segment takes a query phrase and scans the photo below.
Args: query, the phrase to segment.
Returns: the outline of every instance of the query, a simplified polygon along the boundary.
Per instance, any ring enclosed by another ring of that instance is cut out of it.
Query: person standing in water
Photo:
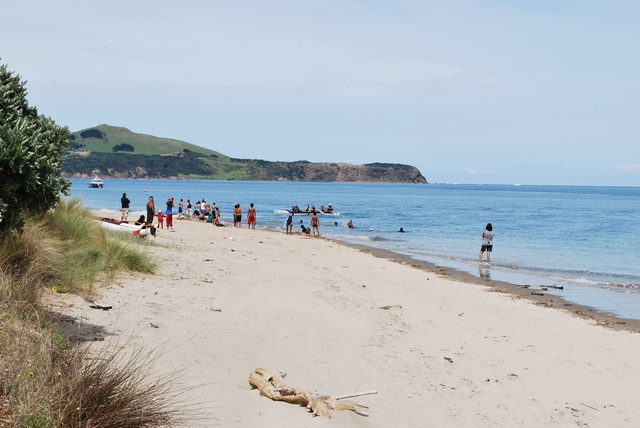
[[[319,227],[319,218],[315,211],[311,218],[311,224],[312,234],[315,238],[320,236]]]
[[[286,233],[288,234],[292,234],[292,229],[293,217],[294,216],[290,215],[287,220],[286,223]]]
[[[240,204],[236,204],[234,210],[233,217],[234,215],[234,227],[240,228],[241,227],[242,215],[242,210]]]
[[[256,215],[256,210],[253,203],[251,203],[249,208],[248,211],[248,228],[250,228],[255,229]]]
[[[484,252],[487,251],[487,262],[490,262],[491,255],[493,244],[492,246],[492,242],[494,235],[493,229],[491,223],[488,223],[485,230],[482,235],[482,244],[479,256],[479,262],[482,262]]]

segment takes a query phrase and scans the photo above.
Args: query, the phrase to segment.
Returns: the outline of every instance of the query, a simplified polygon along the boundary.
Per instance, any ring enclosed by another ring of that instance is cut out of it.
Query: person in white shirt
[[[482,262],[484,252],[487,251],[487,262],[490,262],[491,254],[493,245],[492,241],[494,236],[493,228],[491,223],[488,223],[485,230],[482,235],[482,244],[479,256],[479,262]]]

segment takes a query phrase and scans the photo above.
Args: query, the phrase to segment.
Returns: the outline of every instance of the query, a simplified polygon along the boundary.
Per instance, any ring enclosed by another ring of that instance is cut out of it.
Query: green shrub
[[[38,113],[36,107],[30,107],[26,99],[25,82],[20,81],[20,77],[9,71],[5,65],[0,65],[0,177],[0,236],[12,229],[21,229],[24,221],[23,207],[29,207],[31,213],[39,214],[53,208],[60,198],[61,193],[68,194],[70,183],[60,177],[61,167],[61,154],[68,144],[69,129],[58,126],[53,120]]]

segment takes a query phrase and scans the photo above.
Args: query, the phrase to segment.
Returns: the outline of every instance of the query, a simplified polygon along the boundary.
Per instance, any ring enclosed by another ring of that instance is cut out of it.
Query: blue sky
[[[136,132],[188,141],[235,157],[271,160],[356,163],[393,162],[416,165],[430,182],[607,185],[640,186],[640,2],[628,0],[541,0],[537,1],[475,0],[317,0],[155,1],[1,0],[0,60],[27,81],[30,102],[41,112],[74,131],[105,123],[128,128]]]

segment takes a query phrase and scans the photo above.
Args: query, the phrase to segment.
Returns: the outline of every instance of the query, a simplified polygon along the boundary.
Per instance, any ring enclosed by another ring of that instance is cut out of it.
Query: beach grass
[[[73,198],[59,204],[56,210],[48,212],[43,219],[43,227],[50,235],[54,237],[61,255],[58,259],[56,269],[60,274],[57,290],[61,292],[90,292],[93,284],[98,280],[111,279],[120,271],[136,271],[150,273],[154,271],[155,266],[152,260],[136,246],[147,243],[132,235],[118,233],[100,227],[92,213],[83,207],[79,199]]]
[[[78,199],[60,202],[56,208],[39,217],[28,219],[22,232],[14,231],[6,233],[0,243],[0,426],[33,427],[171,426],[179,421],[179,413],[169,402],[176,398],[168,392],[173,381],[172,377],[148,378],[153,355],[141,350],[125,356],[111,350],[95,353],[90,346],[72,343],[64,332],[56,315],[47,311],[40,301],[47,288],[60,292],[91,293],[97,281],[113,278],[120,271],[154,272],[154,261],[143,251],[146,241],[101,228],[90,211],[83,208]]]

